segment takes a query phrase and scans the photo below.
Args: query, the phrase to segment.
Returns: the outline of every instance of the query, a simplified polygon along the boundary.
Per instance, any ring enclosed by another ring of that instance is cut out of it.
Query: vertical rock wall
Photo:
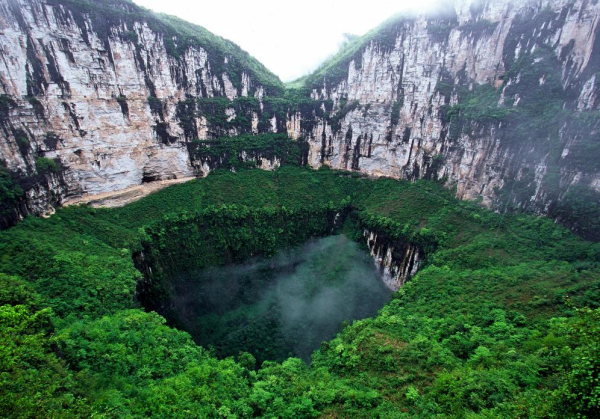
[[[213,168],[207,160],[193,158],[199,143],[222,136],[285,132],[291,139],[308,139],[308,164],[405,179],[434,179],[456,189],[459,198],[481,199],[484,204],[502,210],[517,208],[550,215],[572,228],[581,231],[582,209],[600,207],[600,103],[598,99],[600,66],[600,3],[596,0],[460,0],[433,15],[393,19],[306,79],[307,93],[283,98],[282,89],[255,60],[232,45],[181,21],[163,21],[123,0],[111,0],[85,7],[73,0],[10,0],[0,4],[0,161],[24,190],[24,198],[15,206],[21,214],[46,212],[71,197],[117,190],[145,182],[206,174]],[[259,159],[257,166],[274,167],[278,163]],[[189,32],[199,33],[200,41],[189,44]]]
[[[334,168],[360,171],[372,175],[411,179],[426,178],[438,180],[456,188],[458,197],[469,199],[480,198],[489,206],[511,206],[543,213],[551,213],[555,204],[577,184],[595,193],[600,192],[600,167],[593,161],[600,158],[600,126],[597,76],[600,69],[599,2],[583,0],[511,1],[484,1],[458,0],[451,8],[436,16],[394,20],[385,25],[355,53],[336,58],[336,64],[308,78],[312,99],[334,101],[334,107],[328,118],[320,118],[311,130],[303,133],[310,141],[310,165],[327,164]],[[474,109],[468,109],[471,100],[478,100]],[[300,124],[296,115],[291,128]]]
[[[27,191],[27,212],[41,213],[69,197],[119,190],[148,181],[178,178],[196,174],[188,155],[187,141],[211,135],[206,118],[197,111],[196,98],[235,100],[240,97],[262,96],[265,90],[255,75],[227,51],[214,51],[198,45],[181,46],[182,40],[160,29],[162,24],[139,16],[139,9],[132,4],[117,1],[103,5],[119,15],[103,18],[102,13],[78,8],[76,3],[47,0],[11,0],[0,3],[0,158],[11,172],[29,180],[41,175],[35,161],[42,158],[55,160],[57,167],[51,180],[40,182]]]
[[[381,274],[386,286],[395,291],[399,289],[406,281],[416,274],[423,260],[424,256],[423,250],[417,245],[410,243],[405,243],[389,240],[383,232],[376,232],[365,229],[363,234],[372,257],[374,258],[375,263]]]

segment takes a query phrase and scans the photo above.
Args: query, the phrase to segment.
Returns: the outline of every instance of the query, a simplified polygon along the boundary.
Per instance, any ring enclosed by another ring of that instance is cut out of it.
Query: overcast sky
[[[329,56],[336,52],[344,33],[362,35],[396,13],[416,7],[423,8],[431,7],[435,0],[365,0],[361,1],[319,0],[302,0],[294,2],[277,0],[133,0],[137,4],[158,12],[171,14],[200,25],[214,33],[234,42],[250,53],[284,81],[290,81],[309,72]]]

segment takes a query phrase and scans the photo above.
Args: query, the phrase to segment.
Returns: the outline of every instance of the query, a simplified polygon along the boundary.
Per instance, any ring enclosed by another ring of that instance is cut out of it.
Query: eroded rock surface
[[[180,38],[154,22],[137,16],[132,4],[114,2],[128,17],[104,20],[66,0],[11,0],[0,5],[0,153],[10,172],[28,180],[20,212],[42,213],[73,197],[121,190],[147,182],[206,175],[214,168],[209,160],[194,158],[194,141],[241,134],[286,133],[294,140],[308,140],[308,164],[411,180],[423,178],[438,180],[456,189],[459,198],[477,199],[500,210],[519,208],[550,215],[577,231],[579,222],[568,219],[560,206],[572,191],[582,189],[592,202],[600,196],[598,81],[600,66],[600,2],[587,0],[499,1],[457,0],[453,6],[432,16],[408,17],[391,21],[353,52],[327,68],[309,77],[302,104],[282,97],[282,90],[261,82],[260,75],[240,65],[232,54],[199,45],[182,46]],[[38,158],[54,159],[60,167],[43,173],[35,167]],[[258,156],[257,166],[270,169],[280,164],[276,158],[266,161]]]

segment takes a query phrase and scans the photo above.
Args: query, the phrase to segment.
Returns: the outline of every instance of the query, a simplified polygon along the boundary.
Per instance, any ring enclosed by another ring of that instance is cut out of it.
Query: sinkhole
[[[356,242],[341,233],[318,238],[310,238],[302,244],[275,251],[270,257],[246,257],[238,263],[222,263],[231,259],[214,254],[214,247],[207,245],[192,255],[185,252],[174,252],[166,246],[162,249],[154,249],[154,257],[147,256],[143,262],[137,261],[146,277],[153,276],[154,280],[139,288],[140,300],[147,310],[155,310],[165,317],[170,324],[189,333],[198,344],[213,351],[219,357],[237,356],[242,352],[252,353],[259,365],[266,360],[280,361],[291,356],[302,358],[309,363],[311,353],[320,347],[321,343],[334,337],[347,323],[374,315],[390,299],[392,291],[386,286],[372,256]],[[203,257],[207,261],[197,264],[191,263]]]

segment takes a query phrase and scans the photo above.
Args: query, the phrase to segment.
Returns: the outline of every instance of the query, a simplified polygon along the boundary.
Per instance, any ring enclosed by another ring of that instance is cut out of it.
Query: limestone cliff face
[[[522,1],[496,0],[480,2],[461,0],[436,17],[419,17],[391,22],[354,52],[336,58],[337,62],[307,78],[313,99],[334,101],[333,109],[328,118],[315,118],[311,115],[290,116],[289,133],[295,137],[306,135],[310,142],[310,165],[329,164],[332,168],[355,170],[374,175],[408,179],[427,178],[441,180],[456,187],[458,196],[467,199],[481,198],[486,205],[500,207],[514,206],[542,213],[552,213],[558,201],[576,185],[588,188],[594,193],[600,192],[600,167],[595,163],[600,157],[598,122],[600,54],[600,2],[584,0]],[[307,132],[298,129],[302,118],[319,121]],[[583,129],[580,119],[589,118]]]
[[[600,68],[600,3],[596,0],[460,0],[436,15],[398,18],[349,47],[306,80],[306,89],[285,96],[280,81],[237,47],[191,24],[150,14],[125,0],[108,0],[85,8],[73,0],[11,0],[0,4],[0,159],[23,189],[23,197],[15,206],[17,214],[42,213],[76,196],[118,190],[144,182],[203,175],[224,163],[224,157],[200,152],[216,137],[264,133],[287,133],[291,138],[308,140],[308,158],[302,151],[302,162],[404,179],[432,178],[455,188],[460,198],[480,198],[485,204],[501,210],[519,208],[551,215],[576,230],[583,228],[566,202],[583,193],[587,200],[580,207],[600,206],[599,76]],[[256,160],[258,167],[275,168],[281,157],[237,150],[237,160]]]
[[[188,152],[187,143],[193,138],[206,138],[222,134],[236,134],[235,130],[215,132],[190,98],[229,99],[255,97],[260,101],[265,93],[273,94],[273,88],[262,84],[250,65],[239,58],[245,54],[221,39],[216,40],[228,48],[218,50],[220,44],[203,47],[202,40],[186,46],[185,39],[169,33],[170,25],[145,16],[135,5],[122,1],[110,1],[103,5],[112,12],[79,9],[75,2],[47,0],[10,0],[0,4],[0,157],[14,175],[37,180],[26,186],[28,198],[22,212],[41,213],[71,197],[87,193],[94,194],[121,189],[147,181],[186,177],[197,174]],[[36,165],[36,158],[54,159],[59,168],[45,175]],[[236,111],[227,108],[230,117]]]
[[[392,290],[396,291],[409,279],[417,272],[424,258],[424,250],[419,246],[411,243],[394,240],[390,240],[385,233],[372,231],[365,229],[363,233],[366,243],[386,286]]]

